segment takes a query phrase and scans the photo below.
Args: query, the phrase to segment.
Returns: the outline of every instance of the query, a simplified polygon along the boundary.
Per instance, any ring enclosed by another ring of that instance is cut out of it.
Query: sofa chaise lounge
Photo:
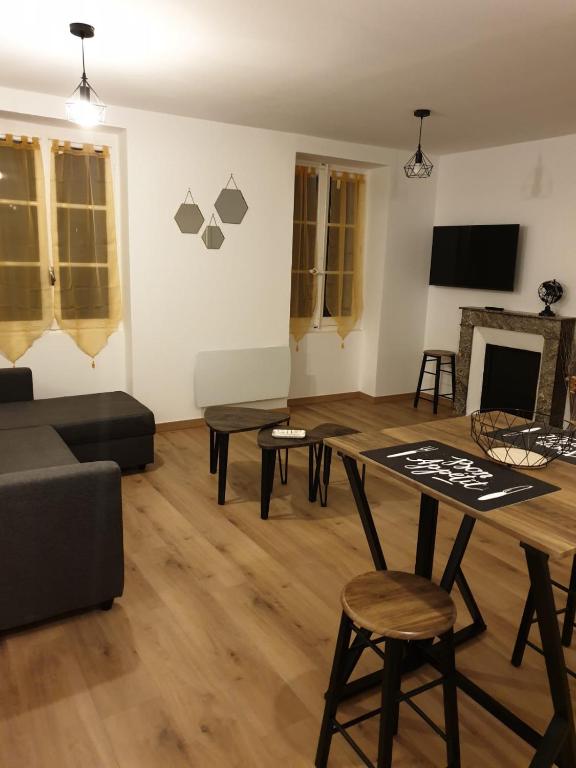
[[[99,606],[109,609],[115,597],[122,595],[124,582],[121,484],[121,468],[141,466],[153,460],[154,415],[128,394],[117,392],[33,401],[32,373],[28,368],[0,369],[0,632],[77,610]]]

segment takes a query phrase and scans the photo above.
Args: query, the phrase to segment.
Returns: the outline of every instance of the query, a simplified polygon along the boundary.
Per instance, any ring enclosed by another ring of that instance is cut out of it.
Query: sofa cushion
[[[52,425],[65,442],[70,445],[155,434],[155,426],[154,415],[150,410],[126,393],[119,391],[113,392],[43,399],[28,402],[0,403],[0,430],[31,426]]]
[[[9,430],[0,430],[0,475],[19,471],[69,465],[78,463],[76,458],[53,428],[49,426],[43,426]]]

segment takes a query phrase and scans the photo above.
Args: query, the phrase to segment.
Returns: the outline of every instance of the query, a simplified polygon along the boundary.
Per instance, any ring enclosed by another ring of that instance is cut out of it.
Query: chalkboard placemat
[[[547,425],[543,426],[541,422],[530,422],[515,428],[505,428],[489,433],[489,437],[495,437],[506,443],[519,446],[525,449],[550,456],[554,450],[559,454],[558,459],[571,463],[576,465],[576,437],[571,433],[560,428]]]
[[[443,443],[431,440],[360,452],[365,456],[401,474],[480,511],[486,511],[532,499],[559,490],[558,487],[473,455]]]

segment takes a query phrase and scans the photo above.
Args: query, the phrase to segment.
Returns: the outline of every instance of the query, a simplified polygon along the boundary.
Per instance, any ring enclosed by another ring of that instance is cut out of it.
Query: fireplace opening
[[[491,344],[486,344],[481,400],[481,409],[498,409],[506,411],[520,411],[528,418],[532,418],[536,402],[541,356],[539,352]]]

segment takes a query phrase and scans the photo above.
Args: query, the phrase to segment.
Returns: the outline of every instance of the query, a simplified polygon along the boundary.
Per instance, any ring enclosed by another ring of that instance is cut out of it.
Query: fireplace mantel
[[[466,409],[474,330],[475,326],[506,330],[539,335],[544,338],[539,383],[536,402],[536,411],[550,414],[552,423],[561,424],[564,414],[567,390],[565,381],[566,373],[565,366],[571,355],[576,325],[576,318],[556,316],[548,317],[526,312],[492,310],[480,307],[460,307],[462,312],[459,351],[457,363],[457,380],[455,404],[456,411],[461,415],[465,414]]]

